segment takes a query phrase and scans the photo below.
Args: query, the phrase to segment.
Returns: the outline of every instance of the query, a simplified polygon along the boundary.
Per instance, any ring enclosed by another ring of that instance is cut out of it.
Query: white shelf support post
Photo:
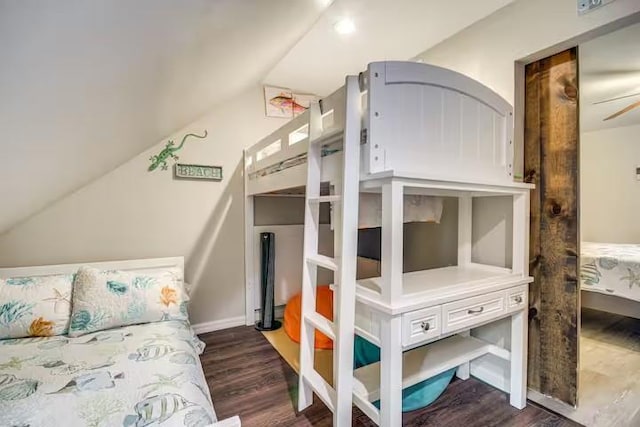
[[[530,223],[529,219],[530,203],[530,197],[529,192],[525,192],[513,196],[513,242],[512,265],[512,272],[528,276],[529,272],[528,261],[529,245],[529,233]]]
[[[518,409],[522,409],[526,406],[527,394],[527,355],[528,333],[528,310],[525,309],[511,316],[511,339],[510,394],[510,404]],[[525,308],[528,303],[528,298],[525,298]]]
[[[392,304],[401,298],[403,291],[403,198],[404,189],[403,184],[394,180],[382,185],[382,244],[381,251],[382,287],[381,291],[383,299]],[[403,369],[401,316],[381,316],[380,345],[381,350],[380,373],[380,425],[386,427],[399,427],[402,423],[402,389]]]
[[[382,214],[381,259],[382,287],[381,291],[383,300],[389,304],[396,302],[401,298],[403,291],[403,286],[402,282],[403,274],[403,195],[404,191],[403,184],[394,180],[392,180],[382,185]]]
[[[403,371],[403,355],[401,337],[402,337],[401,322],[401,316],[381,316],[380,343],[381,354],[380,365],[380,426],[387,427],[400,427],[402,424],[402,393]]]
[[[519,409],[526,407],[527,375],[528,320],[528,293],[526,291],[524,305],[525,309],[511,316],[511,344],[510,389],[510,404]],[[530,196],[529,191],[513,196],[513,252],[512,271],[527,276],[529,271],[528,261],[529,247],[529,232]]]
[[[458,254],[457,261],[459,266],[467,265],[471,263],[472,255],[472,199],[470,195],[465,194],[458,198]]]
[[[457,262],[459,266],[469,265],[472,260],[472,196],[465,194],[458,198],[458,253]],[[470,377],[470,362],[468,361],[459,365],[456,372],[456,376],[464,381]],[[459,334],[463,336],[470,336],[470,331],[466,331]]]

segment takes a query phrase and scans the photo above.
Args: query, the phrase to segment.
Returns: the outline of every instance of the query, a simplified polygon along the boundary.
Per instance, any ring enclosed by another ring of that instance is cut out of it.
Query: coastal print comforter
[[[64,336],[13,339],[0,341],[0,426],[92,426],[123,426],[200,427],[212,424],[216,418],[198,356],[204,348],[187,323],[180,321],[166,321],[106,330],[72,338]]]
[[[634,300],[640,302],[640,245],[632,244],[618,244],[581,242],[581,270],[580,274],[581,284],[581,289],[598,292]]]

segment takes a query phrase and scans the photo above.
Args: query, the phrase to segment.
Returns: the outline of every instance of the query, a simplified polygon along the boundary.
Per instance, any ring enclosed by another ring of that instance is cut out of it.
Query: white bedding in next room
[[[592,291],[634,300],[640,302],[640,244],[625,244],[581,242],[581,263],[580,278],[582,290]]]

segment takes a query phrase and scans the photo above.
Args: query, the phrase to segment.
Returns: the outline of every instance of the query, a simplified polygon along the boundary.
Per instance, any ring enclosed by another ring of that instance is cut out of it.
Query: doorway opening
[[[636,48],[640,35],[640,24],[635,24],[590,40],[571,49],[529,64],[525,67],[525,144],[524,179],[536,184],[531,205],[530,269],[535,280],[530,289],[529,386],[534,391],[529,395],[535,400],[580,423],[591,426],[640,425],[640,238],[640,168],[640,51]]]

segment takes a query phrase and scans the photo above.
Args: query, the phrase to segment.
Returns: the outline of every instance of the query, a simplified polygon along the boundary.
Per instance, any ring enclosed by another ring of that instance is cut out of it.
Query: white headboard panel
[[[180,273],[179,280],[184,281],[184,257],[168,257],[162,258],[99,262],[89,262],[73,264],[50,265],[27,267],[5,268],[0,268],[0,278],[40,276],[58,274],[70,274],[74,273],[82,266],[92,266],[99,269],[144,272],[151,272],[175,268],[179,269]]]
[[[466,180],[472,182],[482,182],[511,183],[513,164],[513,111],[511,106],[497,94],[477,81],[453,71],[425,64],[392,61],[371,63],[368,69],[368,111],[365,118],[369,143],[364,146],[365,155],[364,164],[369,166],[368,173],[392,172],[428,175],[433,179],[454,180]]]

